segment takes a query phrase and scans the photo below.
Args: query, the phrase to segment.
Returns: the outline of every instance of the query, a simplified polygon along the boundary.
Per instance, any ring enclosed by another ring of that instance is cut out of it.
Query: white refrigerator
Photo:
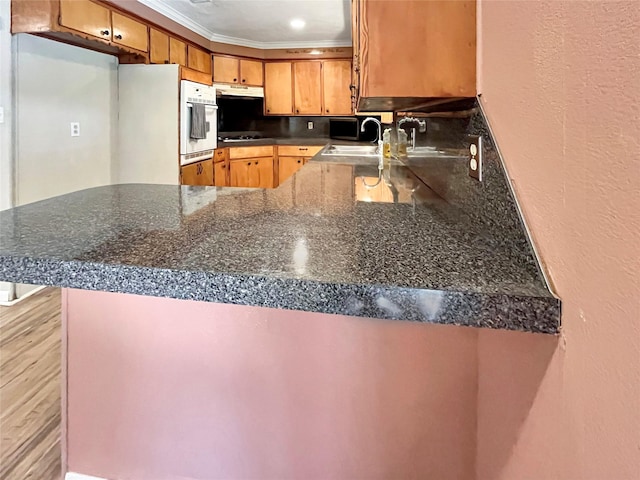
[[[203,145],[201,155],[194,154],[192,146],[186,162],[184,154],[180,160],[180,132],[186,130],[180,126],[180,95],[181,85],[179,65],[152,65],[128,64],[119,66],[118,81],[119,99],[118,140],[118,152],[114,174],[114,183],[136,183],[179,184],[180,165],[213,155],[213,149],[217,147],[216,112],[207,110],[207,140],[198,141]],[[201,88],[215,99],[215,89],[204,85],[194,84]],[[184,116],[184,122],[188,123],[188,117]]]

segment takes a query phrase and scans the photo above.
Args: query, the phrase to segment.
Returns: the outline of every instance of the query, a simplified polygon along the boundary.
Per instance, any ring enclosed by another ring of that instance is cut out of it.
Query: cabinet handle
[[[259,162],[257,161],[256,160],[255,165],[258,165]]]
[[[242,79],[242,83],[246,83],[246,79]]]
[[[299,158],[297,161],[298,164],[302,162],[301,161]]]
[[[328,110],[327,108],[326,113],[329,113],[329,109]]]
[[[234,78],[233,81],[236,82],[237,80],[237,78]]]
[[[100,31],[101,35],[105,36],[109,35],[110,31],[109,33],[109,30],[102,30]]]
[[[222,167],[220,168],[225,169],[226,167],[226,165],[222,165]]]
[[[247,165],[250,166],[251,164],[251,162],[248,162]]]
[[[121,40],[122,39],[122,35],[121,34],[117,34],[116,36],[115,34],[115,39]]]
[[[267,109],[267,113],[271,112],[270,111],[270,109]]]
[[[299,113],[299,111],[300,110],[296,109],[296,113]]]

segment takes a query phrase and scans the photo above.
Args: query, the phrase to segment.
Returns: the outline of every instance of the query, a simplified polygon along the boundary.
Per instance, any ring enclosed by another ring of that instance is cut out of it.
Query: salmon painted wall
[[[497,1],[483,0],[479,12],[479,92],[526,220],[555,289],[563,303],[563,336],[553,352],[533,338],[508,332],[479,332],[478,479],[636,480],[640,475],[640,2]]]
[[[66,456],[68,471],[116,480],[257,479],[417,479],[468,480],[474,476],[475,462],[477,375],[477,329],[419,324],[121,294],[68,290],[63,298],[67,333]]]

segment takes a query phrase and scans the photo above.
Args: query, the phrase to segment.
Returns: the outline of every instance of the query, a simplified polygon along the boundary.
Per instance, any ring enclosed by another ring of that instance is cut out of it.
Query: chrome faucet
[[[420,133],[425,133],[427,129],[426,120],[420,120],[416,118],[412,117],[404,117],[397,122],[397,129],[399,130],[404,123],[410,123],[414,124],[411,131],[411,149],[415,151],[416,141],[416,124]]]
[[[379,170],[383,170],[383,148],[382,129],[382,125],[380,121],[373,117],[367,117],[361,124],[361,132],[365,132],[365,126],[370,120],[376,123],[378,127],[378,146],[379,164],[378,166]]]

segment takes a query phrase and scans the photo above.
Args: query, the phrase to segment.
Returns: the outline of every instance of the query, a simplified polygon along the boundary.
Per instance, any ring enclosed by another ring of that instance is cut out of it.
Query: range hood
[[[216,84],[214,82],[213,86],[216,90],[217,96],[226,96],[247,97],[251,97],[264,98],[264,87],[251,87],[240,85]]]

